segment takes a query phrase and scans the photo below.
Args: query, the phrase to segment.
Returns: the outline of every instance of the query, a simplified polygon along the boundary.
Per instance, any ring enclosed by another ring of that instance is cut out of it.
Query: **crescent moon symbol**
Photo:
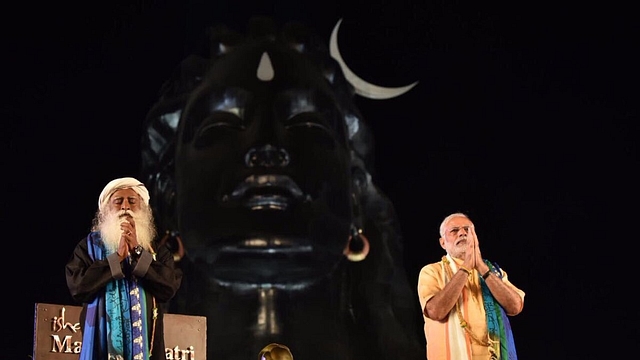
[[[332,32],[330,40],[330,54],[339,64],[347,81],[353,85],[357,94],[364,97],[372,99],[389,99],[406,93],[418,83],[417,81],[408,85],[400,87],[383,87],[366,82],[351,71],[344,61],[341,55],[338,47],[337,38],[338,30],[342,20],[341,18],[337,23]]]

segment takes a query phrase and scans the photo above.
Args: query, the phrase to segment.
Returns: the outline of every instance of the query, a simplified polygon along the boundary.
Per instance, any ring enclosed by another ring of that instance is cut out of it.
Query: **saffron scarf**
[[[149,360],[148,327],[145,293],[138,285],[137,279],[131,274],[129,278],[125,278],[109,282],[102,293],[97,294],[93,301],[87,304],[86,317],[83,332],[82,349],[79,360],[111,359],[118,360]],[[87,236],[89,256],[94,260],[104,260],[108,254],[98,233],[94,231]],[[124,262],[125,274],[130,274],[130,265],[128,259]]]
[[[517,360],[517,355],[512,332],[508,317],[505,311],[495,299],[491,293],[485,281],[480,276],[480,282],[489,338],[488,344],[492,360]],[[467,336],[465,333],[466,322],[460,310],[463,307],[464,293],[458,301],[457,306],[449,314],[447,325],[447,338],[446,342],[447,350],[447,357],[452,360],[469,360],[472,358],[471,349],[471,336]],[[449,271],[442,271],[446,282],[450,281],[451,271],[456,272],[458,267],[454,260],[448,255],[443,257],[443,267],[449,267]],[[497,264],[491,262],[485,259],[484,261],[495,275],[502,278],[502,272]]]

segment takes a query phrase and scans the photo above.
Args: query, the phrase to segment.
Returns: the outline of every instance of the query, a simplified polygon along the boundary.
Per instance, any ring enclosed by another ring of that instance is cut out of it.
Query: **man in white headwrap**
[[[131,176],[111,180],[103,189],[98,200],[98,208],[91,232],[77,244],[72,255],[66,265],[66,281],[72,297],[83,304],[83,339],[80,360],[111,359],[133,360],[138,359],[165,359],[161,313],[164,306],[175,294],[181,283],[181,273],[174,265],[173,255],[166,246],[156,246],[156,230],[153,216],[149,203],[149,194],[144,184]]]

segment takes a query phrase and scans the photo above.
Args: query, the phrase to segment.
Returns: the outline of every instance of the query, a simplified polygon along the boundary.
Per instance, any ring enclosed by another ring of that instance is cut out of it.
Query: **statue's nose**
[[[251,148],[245,156],[245,164],[249,167],[254,167],[258,166],[267,167],[284,167],[288,165],[290,160],[290,157],[287,151],[283,148],[276,147],[270,144],[266,144],[258,148]]]

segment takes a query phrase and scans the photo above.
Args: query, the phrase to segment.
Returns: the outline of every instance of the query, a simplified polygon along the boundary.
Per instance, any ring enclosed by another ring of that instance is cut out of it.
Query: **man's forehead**
[[[119,189],[114,192],[111,196],[111,199],[120,198],[127,198],[134,197],[138,198],[140,197],[138,193],[134,190],[130,188],[125,188],[127,189]]]
[[[451,219],[447,222],[447,227],[454,227],[459,226],[470,225],[473,223],[468,218],[460,216],[461,217],[455,217]]]

